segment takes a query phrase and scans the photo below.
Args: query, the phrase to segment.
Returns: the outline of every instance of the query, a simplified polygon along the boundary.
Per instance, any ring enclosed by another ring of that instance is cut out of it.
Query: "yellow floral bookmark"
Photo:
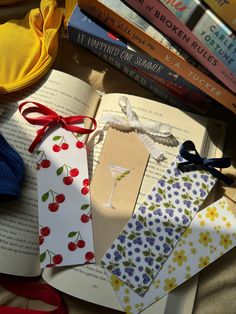
[[[203,210],[196,215],[190,225],[185,231],[180,240],[153,281],[149,289],[143,297],[137,294],[120,280],[108,271],[106,272],[110,279],[112,285],[126,313],[132,314],[136,314],[143,310],[172,290],[197,273],[231,249],[236,245],[236,218],[228,206],[226,199],[224,197]]]

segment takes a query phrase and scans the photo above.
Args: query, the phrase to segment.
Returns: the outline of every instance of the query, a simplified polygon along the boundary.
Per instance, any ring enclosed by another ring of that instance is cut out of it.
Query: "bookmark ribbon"
[[[46,132],[57,125],[59,125],[63,128],[69,131],[82,134],[89,134],[93,132],[96,128],[96,120],[91,117],[87,116],[77,116],[63,117],[59,115],[51,109],[41,104],[36,102],[27,101],[20,104],[19,110],[22,115],[30,124],[37,125],[43,125],[43,128],[39,129],[35,138],[29,148],[29,152],[33,152],[35,148],[41,141]],[[83,123],[84,119],[90,119],[94,128],[88,129],[74,125],[75,124]],[[43,116],[35,117],[29,117],[27,116],[32,113],[39,113]],[[34,106],[29,107],[22,109],[29,104],[33,104]]]
[[[170,125],[166,124],[156,121],[155,123],[147,124],[143,124],[139,119],[137,114],[132,108],[128,98],[122,95],[119,99],[119,105],[122,111],[126,116],[126,118],[117,115],[107,114],[102,116],[101,120],[106,121],[107,125],[118,129],[122,131],[136,131],[137,135],[139,139],[147,149],[152,157],[160,161],[163,157],[163,152],[157,148],[156,143],[157,141],[163,144],[175,146],[178,144],[177,140],[173,137],[171,133],[172,129]]]
[[[178,167],[179,170],[184,171],[193,170],[194,166],[200,166],[211,173],[213,176],[221,180],[226,184],[231,186],[234,182],[234,180],[228,177],[216,169],[215,168],[215,167],[220,168],[226,168],[230,166],[231,164],[230,158],[226,157],[220,158],[202,158],[197,151],[193,142],[191,141],[186,141],[181,145],[180,150],[180,155],[188,161],[179,164]]]
[[[226,198],[224,197],[197,213],[190,225],[183,234],[181,239],[177,244],[172,253],[162,267],[160,271],[154,279],[147,293],[142,297],[136,293],[110,272],[106,270],[106,272],[125,312],[128,313],[136,314],[142,311],[184,282],[199,272],[204,268],[209,265],[228,251],[235,247],[236,243],[236,219],[235,215],[229,208]]]
[[[181,156],[177,156],[165,173],[153,188],[143,204],[136,210],[121,233],[103,258],[101,263],[104,268],[112,273],[124,282],[138,294],[144,295],[148,289],[151,283],[174,248],[176,244],[212,188],[217,180],[210,173],[204,170],[199,170],[191,171],[186,174],[179,171],[178,166],[179,163],[185,161]]]
[[[130,103],[127,97],[123,96],[119,98],[119,104],[123,113],[126,115],[126,122],[129,126],[135,128],[137,132],[138,131],[145,131],[151,136],[168,137],[171,135],[171,131],[172,129],[170,125],[166,124],[156,121],[155,123],[148,125],[142,124],[139,119],[137,115],[132,108]]]

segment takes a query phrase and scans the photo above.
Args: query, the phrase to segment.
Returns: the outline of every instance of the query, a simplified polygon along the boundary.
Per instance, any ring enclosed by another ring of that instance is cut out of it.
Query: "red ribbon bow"
[[[97,124],[95,119],[91,117],[87,116],[75,116],[63,117],[59,115],[54,111],[47,107],[39,103],[27,101],[20,104],[19,110],[22,115],[30,124],[37,125],[43,125],[43,127],[37,131],[37,134],[34,140],[30,146],[28,150],[32,153],[37,145],[40,143],[42,138],[47,131],[53,127],[59,125],[63,128],[69,131],[82,134],[89,134],[93,132],[96,128]],[[91,120],[93,127],[94,128],[88,129],[73,125],[79,123],[83,123],[86,118]],[[35,117],[28,117],[28,114],[32,113],[39,113],[43,116]],[[23,107],[30,103],[36,106],[27,107],[25,110]]]

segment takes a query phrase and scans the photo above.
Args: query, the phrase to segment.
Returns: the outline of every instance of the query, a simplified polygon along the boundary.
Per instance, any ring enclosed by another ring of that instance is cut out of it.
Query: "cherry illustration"
[[[58,194],[57,196],[56,194],[55,201],[58,203],[63,203],[65,200],[65,195],[63,194]]]
[[[84,186],[81,190],[81,192],[84,196],[85,195],[89,192],[89,188],[86,186]]]
[[[58,210],[59,206],[59,204],[54,202],[55,203],[51,203],[48,205],[48,209],[52,212],[56,212]]]
[[[72,168],[69,172],[70,176],[74,177],[78,176],[79,172],[80,171],[76,168]]]
[[[65,142],[67,141],[66,140],[64,136],[57,135],[53,137],[53,141],[57,141],[58,144],[54,144],[53,146],[53,150],[54,152],[58,152],[62,150],[67,150],[69,148],[69,144]]]
[[[63,164],[63,165],[58,168],[57,168],[56,172],[58,176],[64,174],[63,179],[63,183],[66,185],[71,185],[73,182],[73,178],[79,175],[79,169],[77,168],[73,168],[69,165],[67,164]]]
[[[82,248],[85,247],[85,243],[86,245],[85,241],[80,239],[80,240],[77,241],[77,246],[78,248]]]
[[[89,186],[90,182],[89,179],[85,178],[87,179],[84,179],[82,183],[83,183],[83,186]]]
[[[51,231],[49,227],[47,226],[43,227],[42,227],[40,231],[40,234],[45,237],[49,235]]]
[[[53,263],[57,265],[60,264],[63,260],[63,259],[62,255],[58,254],[56,255],[54,255],[52,259],[52,261],[55,262]]]
[[[46,267],[50,268],[55,266],[55,264],[53,263],[49,263],[51,264],[47,264]]]
[[[69,148],[69,144],[67,143],[62,143],[61,146],[62,151],[63,150],[67,150]]]
[[[51,161],[49,160],[48,159],[45,152],[43,151],[45,150],[39,150],[36,152],[36,156],[39,156],[39,159],[37,161],[37,168],[35,169],[39,170],[41,168],[49,168],[51,164]]]
[[[63,256],[60,254],[55,254],[54,252],[47,249],[47,250],[41,253],[40,256],[40,263],[42,263],[46,260],[48,261],[46,265],[46,267],[52,267],[56,265],[61,264],[63,260]]]
[[[80,149],[84,147],[84,143],[80,141],[77,141],[76,143],[76,147]]]
[[[91,261],[94,257],[94,253],[90,251],[85,254],[85,259],[87,262]]]
[[[51,212],[55,212],[59,209],[61,202],[62,204],[65,200],[65,195],[61,193],[57,193],[57,192],[50,189],[48,191],[44,193],[41,197],[42,202],[51,202],[49,203],[48,204],[48,208]],[[41,227],[43,227],[42,225]]]
[[[68,244],[68,248],[70,251],[74,251],[78,248],[82,248],[85,247],[86,243],[83,239],[81,234],[79,230],[77,231],[73,231],[69,232],[68,237],[69,239],[74,238],[74,241],[69,242]]]
[[[61,147],[59,146],[60,145],[54,144],[52,149],[53,149],[54,152],[60,152],[61,151]]]
[[[71,185],[73,182],[73,177],[69,176],[67,176],[63,178],[63,183],[66,185]]]
[[[44,242],[44,236],[40,235],[39,238],[39,245],[42,245]]]
[[[51,163],[50,160],[46,159],[43,159],[41,162],[41,166],[42,168],[46,168],[50,167]]]
[[[80,218],[81,222],[86,223],[90,220],[90,217],[88,215],[84,214],[82,214]]]
[[[74,251],[78,248],[77,247],[76,243],[73,242],[69,242],[68,244],[68,248],[70,251]]]

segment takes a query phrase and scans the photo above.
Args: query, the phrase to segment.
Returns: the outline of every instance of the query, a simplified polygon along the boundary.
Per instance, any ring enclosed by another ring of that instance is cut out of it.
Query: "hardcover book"
[[[169,124],[172,128],[172,135],[179,144],[169,146],[164,143],[157,144],[167,158],[161,162],[156,162],[154,158],[149,159],[137,201],[136,206],[140,205],[153,185],[163,174],[178,151],[180,143],[188,139],[192,140],[201,154],[205,156],[218,157],[222,155],[221,151],[224,135],[224,124],[208,118],[182,111],[176,108],[170,107],[159,102],[131,95],[113,94],[101,95],[88,84],[72,76],[53,69],[45,78],[34,85],[16,94],[3,95],[1,99],[1,109],[3,113],[0,117],[0,131],[10,144],[24,159],[26,172],[22,188],[21,196],[17,201],[1,204],[0,231],[0,253],[1,257],[0,272],[2,273],[20,276],[39,276],[41,272],[39,260],[39,246],[38,241],[41,231],[38,225],[37,198],[37,176],[35,156],[28,152],[28,148],[35,136],[35,128],[23,119],[18,110],[18,105],[24,101],[33,101],[41,103],[54,110],[62,116],[83,115],[94,117],[98,124],[98,130],[103,129],[106,122],[103,116],[111,113],[119,117],[123,115],[119,105],[119,100],[121,96],[127,97],[135,110],[136,114],[144,124],[158,121]],[[45,269],[42,276],[50,285],[75,297],[106,307],[123,311],[113,290],[99,265],[91,265],[62,268],[58,267]],[[197,282],[194,280],[172,292],[166,297],[157,302],[143,312],[148,314],[153,313],[188,313],[192,311]],[[103,141],[96,145],[89,156],[91,173],[95,168],[103,147]],[[115,210],[104,207],[102,215],[108,215],[115,221],[119,213]],[[100,234],[95,234],[96,241],[104,237],[105,228]],[[112,237],[106,236],[107,246],[111,245]],[[128,221],[130,213],[127,213],[122,217],[123,221]],[[92,208],[93,213],[96,217],[96,208]],[[96,219],[92,223],[96,225]],[[109,248],[104,246],[104,250]]]
[[[85,11],[99,21],[119,34],[154,58],[158,60],[177,73],[211,97],[226,107],[236,113],[236,107],[235,103],[236,99],[235,95],[215,80],[211,79],[209,74],[199,70],[189,62],[181,55],[176,53],[175,48],[166,45],[166,39],[162,40],[163,36],[148,23],[134,12],[129,7],[119,0],[112,2],[109,0],[79,0],[78,2],[81,9]]]

